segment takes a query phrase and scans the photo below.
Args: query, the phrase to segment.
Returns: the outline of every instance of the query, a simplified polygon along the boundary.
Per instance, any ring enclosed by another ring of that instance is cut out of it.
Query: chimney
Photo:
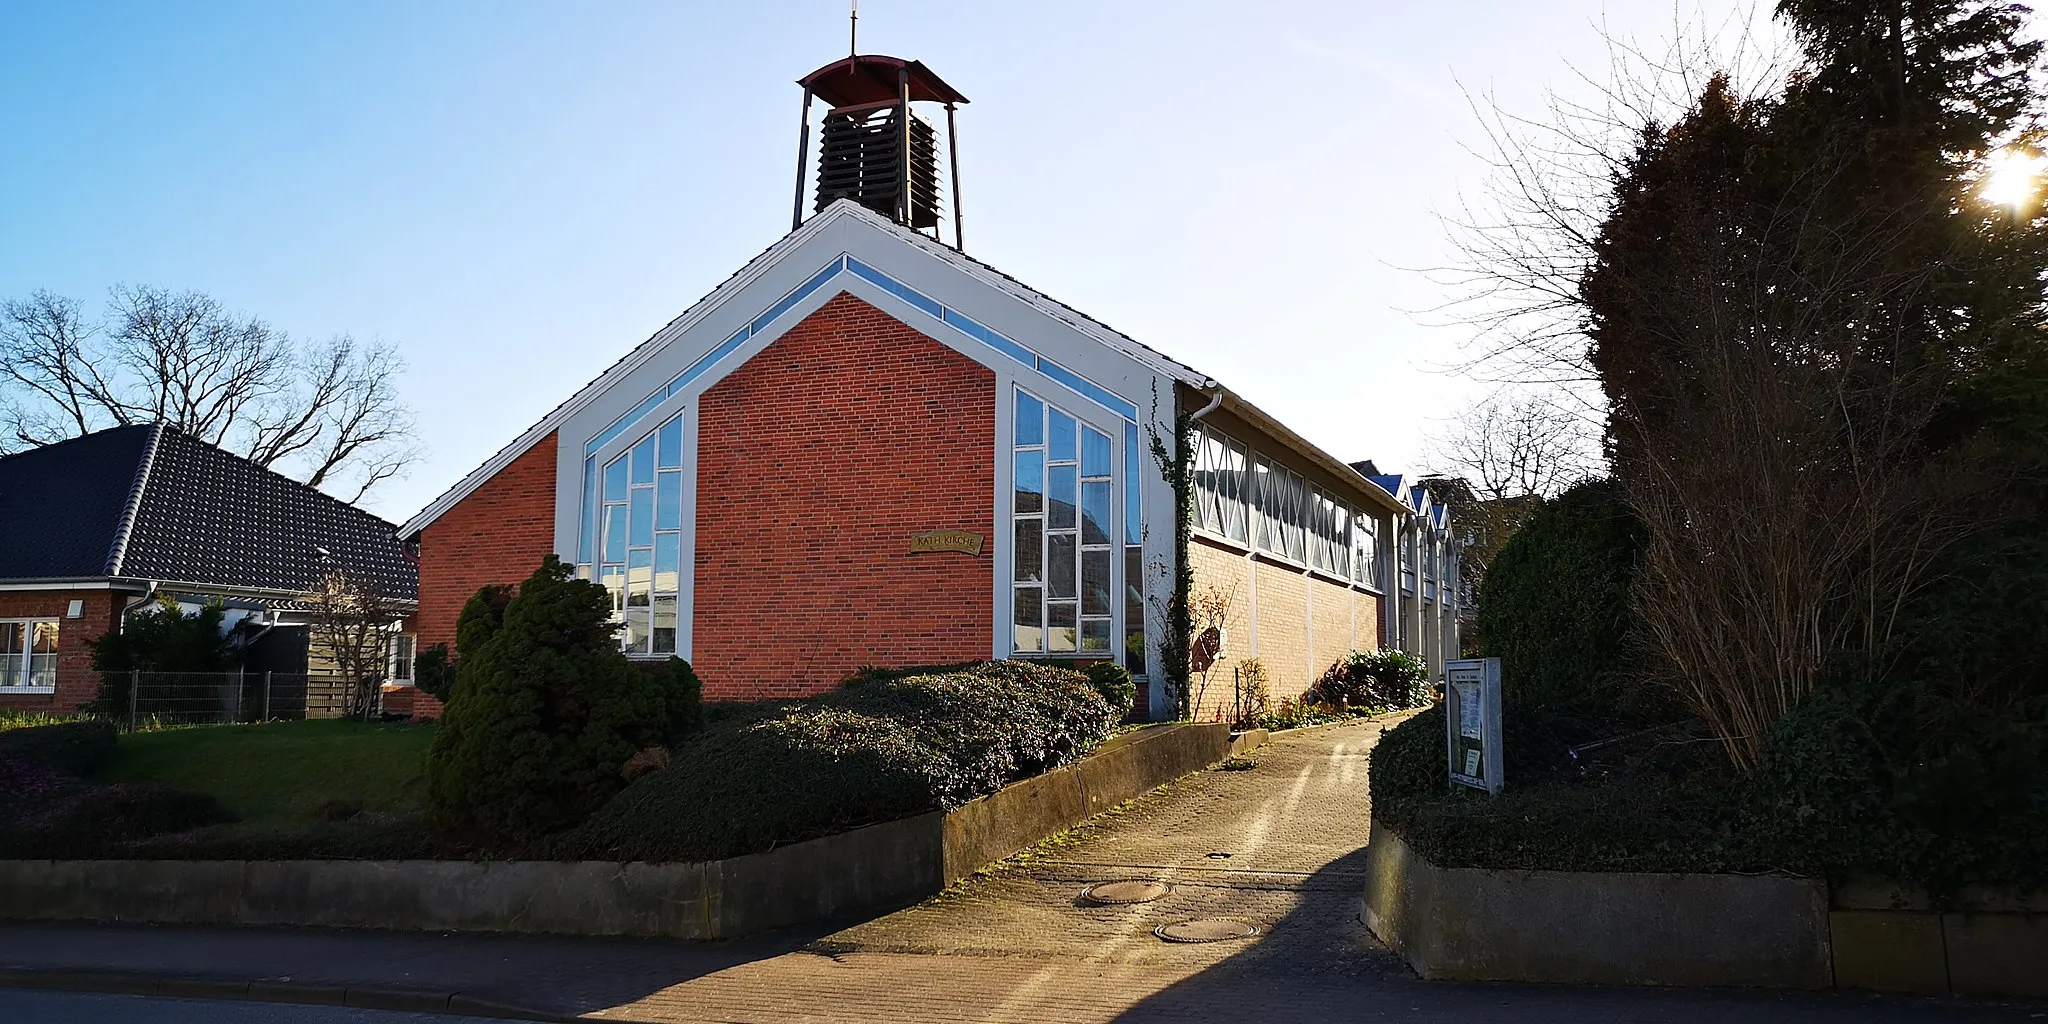
[[[812,101],[819,98],[828,104],[820,129],[813,211],[821,211],[838,199],[848,198],[905,226],[938,236],[942,220],[936,129],[912,107],[913,102],[943,104],[948,134],[947,150],[951,163],[954,248],[963,247],[955,108],[968,100],[919,62],[878,55],[854,55],[827,65],[798,80],[804,91],[792,230],[803,222]]]

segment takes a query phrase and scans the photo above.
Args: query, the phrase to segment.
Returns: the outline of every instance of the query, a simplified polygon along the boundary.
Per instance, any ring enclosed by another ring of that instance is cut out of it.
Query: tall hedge
[[[427,762],[430,810],[436,828],[447,838],[488,848],[516,845],[578,824],[625,786],[622,767],[637,751],[669,742],[674,716],[668,691],[675,674],[637,672],[619,650],[608,591],[597,584],[572,578],[570,569],[552,554],[500,609],[501,592],[485,589],[465,607],[457,629],[461,655],[455,686]]]
[[[1520,704],[1564,710],[1611,708],[1629,697],[1620,679],[1630,619],[1630,590],[1644,545],[1644,529],[1610,480],[1582,483],[1538,508],[1495,557],[1482,584],[1476,623],[1481,653],[1502,659],[1504,697]]]

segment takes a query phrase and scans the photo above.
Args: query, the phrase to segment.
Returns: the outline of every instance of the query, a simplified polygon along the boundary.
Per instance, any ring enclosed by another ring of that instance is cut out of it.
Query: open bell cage
[[[797,80],[803,91],[792,231],[804,218],[813,99],[820,99],[830,105],[820,126],[819,162],[812,209],[816,212],[845,197],[914,229],[937,231],[942,220],[936,130],[914,112],[911,103],[941,103],[945,111],[955,249],[964,248],[955,110],[969,100],[919,62],[878,55],[854,55],[830,63]]]

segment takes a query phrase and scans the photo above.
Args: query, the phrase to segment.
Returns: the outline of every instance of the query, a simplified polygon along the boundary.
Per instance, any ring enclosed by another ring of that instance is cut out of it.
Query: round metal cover
[[[1155,935],[1166,941],[1180,943],[1202,943],[1247,938],[1258,934],[1259,930],[1256,926],[1244,922],[1224,919],[1194,919],[1162,925],[1155,929]]]
[[[1150,880],[1122,880],[1095,884],[1083,889],[1082,897],[1097,904],[1136,904],[1156,900],[1170,893],[1172,888],[1164,883]]]

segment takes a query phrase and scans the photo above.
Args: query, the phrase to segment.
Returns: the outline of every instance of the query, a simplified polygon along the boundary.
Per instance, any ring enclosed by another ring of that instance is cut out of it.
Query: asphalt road
[[[379,1011],[358,1008],[231,1001],[217,1001],[49,991],[0,989],[0,1020],[13,1024],[464,1024],[504,1024],[471,1017]]]

